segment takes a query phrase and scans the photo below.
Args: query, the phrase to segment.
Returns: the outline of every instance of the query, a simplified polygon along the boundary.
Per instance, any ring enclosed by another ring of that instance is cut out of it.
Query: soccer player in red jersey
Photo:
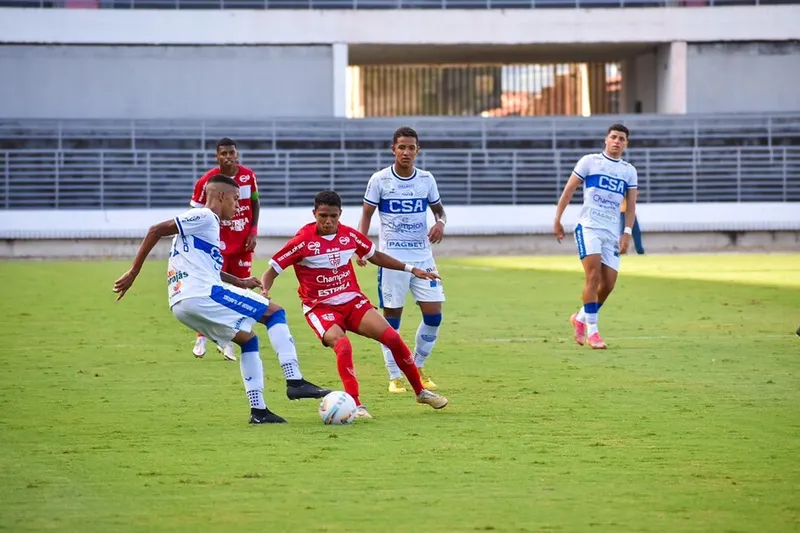
[[[190,205],[196,208],[204,207],[206,202],[205,185],[211,177],[220,175],[232,178],[239,188],[238,208],[230,221],[221,221],[220,234],[220,249],[223,260],[222,271],[238,278],[245,279],[250,277],[254,250],[256,246],[257,229],[260,209],[256,176],[254,171],[238,163],[239,156],[235,141],[226,137],[219,140],[216,145],[216,156],[219,166],[211,169],[196,182]],[[267,324],[271,342],[276,352],[287,383],[287,398],[294,400],[304,398],[323,398],[330,390],[319,387],[305,380],[301,372],[294,343],[286,323],[285,310],[272,316],[271,322]],[[206,338],[199,333],[193,350],[195,357],[202,358],[206,351]],[[236,361],[233,342],[220,347],[226,360]]]
[[[243,279],[250,278],[253,254],[256,244],[257,231],[260,209],[256,176],[252,170],[238,163],[238,153],[235,142],[226,137],[219,140],[216,145],[216,158],[219,165],[205,173],[196,183],[190,203],[191,207],[202,208],[206,203],[205,186],[209,179],[217,174],[233,178],[240,188],[239,207],[232,220],[223,222],[221,228],[221,252],[224,260],[222,271]],[[192,353],[200,359],[206,352],[206,338],[199,333]],[[221,347],[225,359],[235,361],[233,342]]]
[[[374,307],[359,287],[351,260],[355,256],[387,269],[406,271],[419,278],[432,280],[439,279],[438,274],[413,267],[376,250],[371,240],[355,229],[339,223],[341,212],[341,199],[335,191],[322,191],[316,195],[313,213],[317,222],[307,224],[272,257],[269,268],[262,276],[262,292],[267,296],[277,276],[292,265],[299,283],[298,291],[307,321],[324,345],[332,348],[336,354],[338,371],[346,392],[353,397],[358,407],[356,417],[373,418],[359,399],[359,386],[354,369],[352,345],[345,332],[350,331],[379,342],[390,349],[396,362],[411,384],[416,394],[416,401],[440,409],[447,405],[447,399],[424,388],[411,352],[398,333]]]

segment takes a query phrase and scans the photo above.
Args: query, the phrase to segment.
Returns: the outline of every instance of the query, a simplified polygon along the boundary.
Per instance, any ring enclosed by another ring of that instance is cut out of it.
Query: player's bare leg
[[[601,254],[592,254],[582,258],[582,263],[585,273],[585,282],[583,292],[583,308],[575,316],[574,323],[581,324],[585,323],[585,329],[583,333],[583,339],[588,338],[588,345],[594,349],[603,349],[607,347],[600,336],[598,329],[598,313],[600,305],[599,294],[602,276]],[[580,328],[575,325],[575,339],[580,345]]]
[[[397,394],[407,392],[406,384],[403,378],[403,374],[395,361],[391,351],[387,346],[381,344],[381,348],[384,358],[385,365],[389,375],[389,379],[388,392]],[[383,308],[383,315],[389,325],[395,330],[399,330],[403,311],[402,307],[400,308]]]
[[[354,366],[352,345],[344,330],[339,325],[333,325],[324,334],[322,340],[325,345],[332,348],[336,354],[337,364],[337,370],[342,381],[345,390],[355,401],[357,407],[356,412],[356,417],[368,419],[372,417],[364,405],[360,402],[359,385]]]
[[[418,302],[422,315],[422,320],[417,330],[416,339],[414,350],[415,363],[419,370],[425,388],[429,390],[437,390],[437,386],[427,374],[423,368],[434,347],[438,336],[438,332],[442,319],[442,302]]]
[[[444,408],[448,403],[447,399],[424,388],[421,378],[410,351],[396,330],[391,327],[383,316],[374,309],[371,309],[365,313],[358,326],[358,334],[377,341],[389,347],[397,364],[405,375],[414,389],[417,402],[429,405],[435,409]]]

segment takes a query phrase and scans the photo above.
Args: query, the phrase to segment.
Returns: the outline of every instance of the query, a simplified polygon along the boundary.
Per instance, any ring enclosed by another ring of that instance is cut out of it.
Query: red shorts
[[[246,252],[246,253],[231,255],[227,255],[223,256],[224,263],[223,261],[222,271],[240,278],[247,278],[251,277],[251,273],[253,252]]]
[[[374,307],[366,296],[363,294],[346,303],[338,305],[333,305],[319,304],[309,311],[305,316],[308,323],[321,340],[326,332],[336,324],[345,331],[356,331],[366,313]]]

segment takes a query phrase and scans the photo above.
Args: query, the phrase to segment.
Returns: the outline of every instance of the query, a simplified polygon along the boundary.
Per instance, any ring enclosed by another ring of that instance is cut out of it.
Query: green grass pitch
[[[415,404],[411,395],[390,395],[378,345],[359,338],[353,341],[363,400],[376,418],[346,428],[321,425],[315,401],[288,402],[276,358],[261,331],[268,405],[291,422],[282,426],[250,427],[238,363],[227,363],[215,352],[198,361],[190,354],[194,335],[171,316],[166,303],[165,262],[152,261],[123,301],[115,302],[111,283],[129,264],[121,262],[2,262],[2,372],[0,376],[0,531],[67,531],[470,532],[474,531],[619,532],[779,532],[800,530],[800,339],[794,333],[800,323],[800,255],[626,256],[616,291],[600,314],[600,328],[611,349],[597,352],[574,344],[567,318],[578,307],[582,275],[575,257],[519,257],[440,260],[447,298],[441,335],[427,368],[451,403],[442,413]],[[333,353],[321,347],[301,316],[293,273],[280,277],[273,296],[287,311],[306,378],[340,390]],[[400,332],[412,344],[420,313],[410,303]],[[357,269],[365,290],[375,299],[375,268]]]

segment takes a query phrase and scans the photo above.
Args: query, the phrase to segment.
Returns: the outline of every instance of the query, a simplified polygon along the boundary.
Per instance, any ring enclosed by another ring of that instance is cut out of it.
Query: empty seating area
[[[226,136],[234,138],[242,151],[264,150],[381,150],[387,147],[396,128],[405,125],[413,126],[420,133],[422,145],[427,149],[593,149],[613,121],[621,121],[631,129],[631,146],[638,148],[670,148],[748,146],[800,146],[800,113],[691,116],[647,115],[536,118],[526,117],[492,118],[470,117],[466,118],[434,117],[348,119],[278,119],[267,121],[256,121],[86,120],[24,120],[0,119],[0,150],[40,149],[55,150],[212,150],[217,139]]]
[[[278,120],[261,123],[201,123],[158,121],[0,121],[0,209],[70,209],[176,207],[185,205],[196,179],[214,164],[214,144],[219,137],[230,136],[239,143],[242,163],[257,171],[264,206],[306,206],[317,191],[330,187],[340,192],[347,205],[359,205],[370,174],[391,163],[390,140],[396,126],[410,124],[419,130],[423,148],[417,164],[435,173],[442,194],[450,204],[554,204],[576,161],[587,152],[600,150],[610,118],[564,118],[548,119],[458,119]],[[632,142],[625,158],[638,167],[642,202],[763,201],[800,201],[800,115],[679,117],[637,115],[622,119],[632,130]]]

